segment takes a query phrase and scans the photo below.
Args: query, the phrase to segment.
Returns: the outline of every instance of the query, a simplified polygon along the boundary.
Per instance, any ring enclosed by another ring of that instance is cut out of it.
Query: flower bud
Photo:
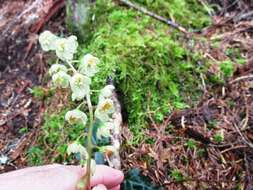
[[[108,99],[112,97],[113,93],[113,92],[115,88],[113,85],[109,85],[105,86],[100,92],[99,99],[99,101],[103,101],[103,99]]]
[[[65,65],[59,64],[54,64],[50,67],[49,71],[49,75],[52,76],[52,75],[58,73],[56,72],[62,71],[67,73],[67,67]]]
[[[112,100],[110,99],[102,99],[104,100],[100,101],[95,112],[95,116],[103,122],[106,122],[110,120],[110,117],[112,113],[113,113],[115,109],[114,108],[114,104]]]
[[[100,62],[98,58],[90,54],[88,54],[84,56],[79,67],[79,69],[80,73],[84,74],[89,77],[91,77],[95,75],[98,71],[98,67],[97,66],[99,63]]]
[[[81,124],[85,125],[87,121],[87,117],[85,113],[77,109],[73,109],[75,110],[68,111],[65,116],[65,120],[71,125],[77,124]]]
[[[52,79],[52,83],[53,81],[54,86],[63,88],[67,88],[69,86],[70,76],[64,72],[62,71],[60,71],[58,72],[54,74],[53,73]]]
[[[55,50],[55,42],[58,38],[58,37],[54,35],[54,34],[49,31],[46,31],[42,32],[39,36],[39,42],[43,50],[46,51]]]
[[[60,38],[56,40],[55,45],[56,54],[58,57],[60,59],[64,61],[71,61],[73,59],[74,53],[76,53],[78,45],[77,38],[78,37],[71,35],[73,36],[71,36],[67,38]]]
[[[72,92],[72,100],[82,100],[90,91],[90,86],[91,82],[90,78],[87,77],[79,73],[77,73],[71,78],[70,83],[70,84]]]
[[[102,139],[102,137],[106,137],[106,138],[111,136],[111,131],[114,127],[114,123],[110,122],[106,122],[105,124],[104,122],[104,125],[98,128],[97,131],[96,135],[98,139]]]
[[[75,154],[79,153],[81,157],[82,160],[86,160],[88,157],[88,153],[86,149],[87,148],[85,148],[80,144],[76,142],[72,142],[74,143],[69,144],[67,148],[67,154],[69,155],[71,154]]]

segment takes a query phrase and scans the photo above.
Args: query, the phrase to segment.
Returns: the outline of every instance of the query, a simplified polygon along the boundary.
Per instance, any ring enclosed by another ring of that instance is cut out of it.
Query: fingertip
[[[114,187],[119,185],[123,181],[124,177],[124,175],[122,171],[114,169],[110,167],[103,165],[97,165],[96,167],[96,171],[91,181],[91,185],[94,186],[98,184],[103,184],[108,188],[114,188]]]

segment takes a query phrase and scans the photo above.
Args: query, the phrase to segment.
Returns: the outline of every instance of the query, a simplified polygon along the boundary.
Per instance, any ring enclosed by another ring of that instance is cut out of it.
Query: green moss
[[[41,131],[36,143],[37,145],[32,147],[28,150],[27,157],[30,165],[39,165],[45,163],[53,163],[55,162],[62,163],[66,161],[70,161],[70,157],[67,156],[66,151],[68,143],[79,139],[81,143],[84,142],[84,138],[82,137],[84,130],[84,126],[80,125],[72,126],[68,126],[65,122],[65,115],[66,111],[64,109],[62,112],[55,114],[45,114],[44,119],[44,123],[42,127]]]
[[[211,20],[208,14],[207,6],[203,7],[198,0],[135,0],[135,2],[137,2],[143,5],[144,5],[150,10],[166,18],[173,20],[177,23],[182,25],[188,28],[196,29],[200,29],[210,24]]]
[[[123,95],[121,101],[126,109],[128,116],[128,123],[135,138],[133,143],[137,143],[144,137],[141,132],[148,124],[148,113],[158,122],[162,121],[166,114],[175,108],[181,109],[187,107],[190,102],[186,102],[186,97],[190,96],[194,100],[199,94],[200,79],[198,75],[203,70],[202,66],[197,64],[198,56],[186,49],[181,41],[181,34],[175,31],[169,32],[169,27],[162,23],[134,10],[116,5],[110,1],[98,0],[94,9],[96,19],[91,27],[93,30],[93,35],[88,43],[83,44],[80,54],[91,52],[100,58],[102,62],[100,72],[94,80],[94,88],[100,89],[104,85],[106,77],[111,76],[114,80],[118,89]],[[153,5],[165,11],[169,4],[158,1],[162,4],[152,3],[148,5],[151,10]],[[186,7],[180,7],[183,11],[188,11],[188,7],[193,5],[186,2]]]

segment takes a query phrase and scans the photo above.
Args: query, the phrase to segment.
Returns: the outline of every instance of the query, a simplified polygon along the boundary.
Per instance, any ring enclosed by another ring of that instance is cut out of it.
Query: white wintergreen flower
[[[71,35],[73,36],[71,36],[67,38],[58,38],[55,43],[55,46],[56,54],[58,57],[60,59],[64,61],[71,61],[73,59],[74,53],[76,53],[78,45],[77,38],[78,37]]]
[[[54,74],[53,73],[52,79],[52,83],[53,81],[54,86],[63,88],[67,88],[69,86],[69,82],[71,77],[66,73],[62,71],[60,71],[58,72]]]
[[[87,121],[87,117],[85,113],[77,109],[73,109],[75,110],[68,111],[65,116],[65,120],[71,125],[77,124],[81,124],[85,125]]]
[[[65,65],[59,64],[54,64],[50,67],[49,71],[49,75],[51,76],[56,73],[60,71],[66,72],[67,74],[67,67]]]
[[[42,32],[39,36],[39,42],[43,50],[46,51],[55,50],[55,43],[58,38],[58,37],[49,31],[46,31]]]
[[[111,131],[114,127],[114,123],[110,122],[106,122],[105,121],[104,126],[102,126],[97,129],[97,133],[96,135],[98,139],[102,139],[102,137],[106,137],[106,138],[111,136]]]
[[[105,152],[113,154],[117,152],[118,151],[116,147],[111,145],[107,145],[109,146],[105,146],[102,148],[104,152]]]
[[[100,101],[95,112],[95,114],[96,118],[100,119],[102,122],[106,122],[110,120],[110,117],[111,115],[114,111],[114,105],[112,100],[110,99],[102,99],[104,100]]]
[[[103,101],[103,99],[107,99],[112,97],[113,93],[113,90],[116,88],[112,85],[108,85],[106,86],[100,91],[99,100],[99,101]]]
[[[98,71],[98,67],[97,66],[99,63],[100,62],[98,58],[90,54],[87,54],[82,58],[81,63],[79,67],[79,72],[86,75],[87,76],[91,77],[95,75]]]
[[[77,73],[73,75],[70,81],[70,84],[72,92],[72,100],[81,100],[90,92],[90,88],[91,80],[90,78],[79,73]]]
[[[67,148],[67,153],[68,155],[72,154],[76,154],[79,153],[82,160],[86,160],[88,157],[88,153],[85,147],[84,147],[80,144],[76,142],[72,142],[74,143],[69,144]]]

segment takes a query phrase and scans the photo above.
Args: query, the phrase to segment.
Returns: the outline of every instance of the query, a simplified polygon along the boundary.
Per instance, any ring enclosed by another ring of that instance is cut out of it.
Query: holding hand
[[[32,167],[11,172],[0,175],[0,190],[35,190],[75,190],[77,184],[79,180],[84,174],[84,169],[79,166],[68,166],[55,164],[53,165],[49,165],[36,167]],[[124,177],[122,172],[118,170],[102,165],[97,165],[96,170],[94,175],[91,179],[91,187],[93,187],[93,190],[120,190],[120,184],[123,180]]]

